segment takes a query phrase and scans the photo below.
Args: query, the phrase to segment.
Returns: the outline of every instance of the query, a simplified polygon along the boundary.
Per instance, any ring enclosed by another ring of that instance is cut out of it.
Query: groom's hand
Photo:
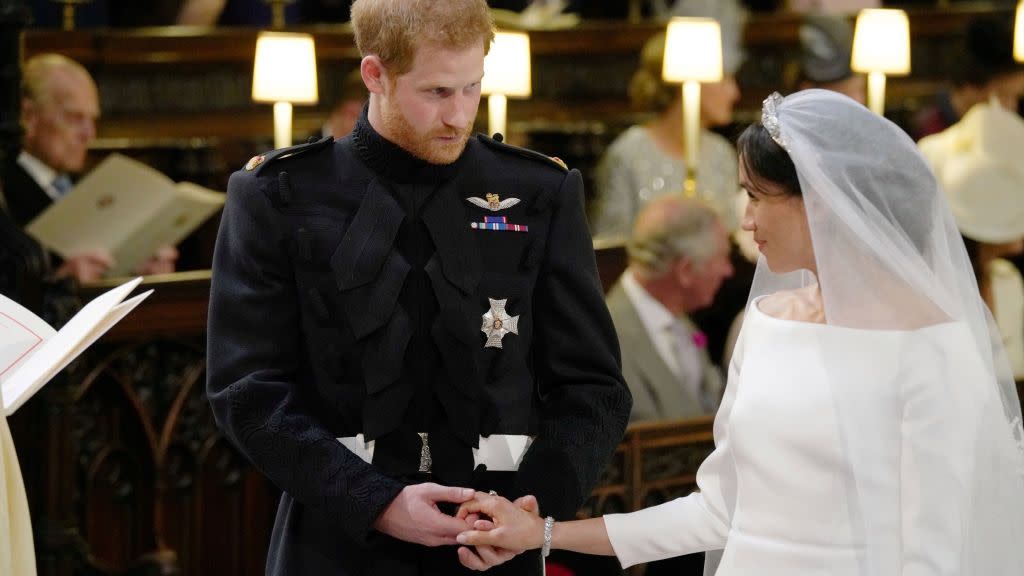
[[[461,504],[471,500],[475,493],[472,489],[443,486],[431,482],[406,486],[377,519],[374,525],[375,529],[400,540],[429,546],[452,545],[456,544],[456,536],[467,528],[464,516],[460,518],[454,518],[442,512],[437,503],[447,502]]]
[[[491,546],[480,545],[474,547],[460,546],[457,552],[461,563],[468,568],[479,571],[484,571],[508,561],[515,557],[516,553],[510,550]],[[488,519],[481,519],[475,514],[468,513],[462,505],[455,517],[467,520],[468,528],[481,531],[488,531],[494,528],[494,524]],[[527,495],[515,500],[513,504],[533,514],[539,514],[539,505],[535,497],[531,495]]]

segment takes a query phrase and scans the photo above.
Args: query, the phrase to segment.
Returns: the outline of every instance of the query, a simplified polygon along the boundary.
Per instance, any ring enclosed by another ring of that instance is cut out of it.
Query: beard
[[[436,129],[423,133],[418,132],[408,121],[397,106],[383,105],[381,109],[381,119],[384,131],[393,142],[414,156],[431,164],[443,165],[455,162],[461,155],[464,150],[472,130],[472,124],[461,132],[455,129],[447,128]],[[441,137],[448,137],[453,139],[447,142],[436,140]]]

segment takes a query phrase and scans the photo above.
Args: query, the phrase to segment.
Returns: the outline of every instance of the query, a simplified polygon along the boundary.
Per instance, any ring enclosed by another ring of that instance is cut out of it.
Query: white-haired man
[[[629,265],[622,277],[609,292],[606,299],[621,345],[623,375],[633,395],[631,422],[687,418],[714,412],[720,400],[723,384],[720,370],[709,361],[706,338],[689,318],[689,314],[711,305],[724,279],[732,275],[727,232],[714,211],[704,202],[673,194],[650,202],[637,217],[627,249]]]

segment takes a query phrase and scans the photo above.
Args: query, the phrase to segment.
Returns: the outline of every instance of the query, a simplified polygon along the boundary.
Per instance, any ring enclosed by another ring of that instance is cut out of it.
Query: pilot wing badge
[[[469,197],[465,199],[475,206],[495,212],[509,208],[520,203],[520,199],[516,198],[509,198],[502,200],[498,194],[488,193],[485,199],[477,197]]]

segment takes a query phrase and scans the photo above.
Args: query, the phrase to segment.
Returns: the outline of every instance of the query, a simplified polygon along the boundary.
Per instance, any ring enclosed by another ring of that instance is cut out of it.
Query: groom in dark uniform
[[[268,575],[446,575],[469,573],[459,562],[488,566],[505,550],[456,548],[455,537],[467,525],[446,513],[477,490],[492,490],[512,499],[535,494],[541,514],[569,520],[591,490],[625,430],[632,402],[621,375],[617,339],[603,299],[583,210],[581,174],[550,158],[471,133],[478,106],[484,56],[493,37],[493,23],[484,0],[356,0],[351,14],[370,100],[351,135],[256,156],[231,179],[214,261],[209,321],[208,394],[218,422],[239,449],[284,492],[270,546]],[[524,554],[494,570],[495,574],[540,574],[541,559]]]

